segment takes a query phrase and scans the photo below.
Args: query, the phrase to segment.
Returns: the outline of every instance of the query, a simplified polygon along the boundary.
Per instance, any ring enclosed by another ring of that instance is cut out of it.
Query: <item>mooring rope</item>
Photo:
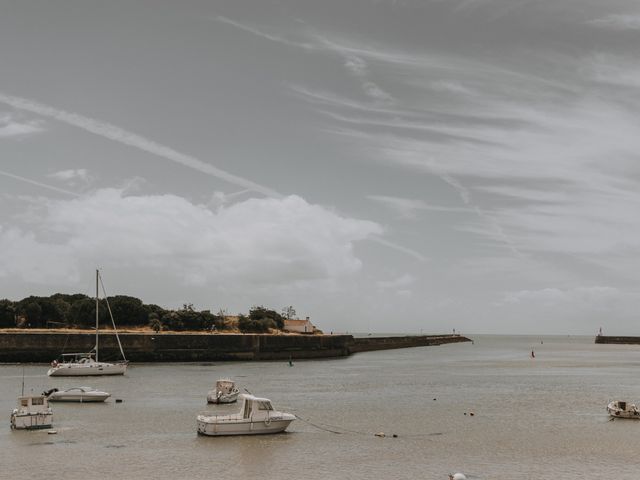
[[[303,418],[296,414],[294,414],[295,417],[300,420],[312,426],[321,430],[336,434],[341,434],[345,432],[342,432],[325,428],[306,419]]]
[[[349,429],[342,427],[324,423],[315,423],[296,414],[294,414],[295,417],[303,422],[308,424],[320,430],[335,434],[350,434],[366,436],[388,437],[397,438],[401,435],[394,434],[386,434],[383,432],[368,432]],[[444,435],[444,432],[432,432],[434,433],[410,434],[402,435],[405,438],[421,438]]]

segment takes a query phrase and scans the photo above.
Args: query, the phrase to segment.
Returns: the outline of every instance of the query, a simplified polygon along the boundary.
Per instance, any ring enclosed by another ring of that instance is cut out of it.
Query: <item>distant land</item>
[[[213,313],[209,310],[195,310],[192,304],[185,303],[179,310],[166,309],[154,304],[145,304],[140,299],[125,295],[117,295],[100,299],[98,306],[99,323],[106,326],[111,324],[110,311],[118,328],[148,328],[156,332],[163,331],[222,331],[264,333],[287,330],[286,321],[291,323],[289,330],[297,330],[294,326],[295,322],[306,322],[307,329],[301,328],[305,333],[312,333],[318,330],[310,323],[309,319],[299,320],[293,306],[283,306],[281,313],[263,306],[252,306],[247,314],[230,315],[225,309],[219,309],[217,313]],[[69,294],[57,293],[47,297],[39,296],[29,296],[17,301],[5,299],[0,300],[0,328],[90,328],[95,326],[96,316],[96,299],[83,294]]]

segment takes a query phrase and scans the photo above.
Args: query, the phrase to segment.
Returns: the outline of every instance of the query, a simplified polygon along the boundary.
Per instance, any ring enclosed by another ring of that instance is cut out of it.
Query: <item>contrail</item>
[[[115,125],[75,113],[65,111],[28,99],[4,94],[0,92],[0,101],[17,109],[27,111],[71,125],[94,134],[166,159],[223,180],[251,191],[260,193],[273,198],[283,198],[282,194],[270,188],[230,173],[208,164],[192,156],[181,153],[171,148],[121,128]],[[427,260],[424,256],[415,251],[388,241],[377,236],[370,239],[380,244],[407,254],[422,261]],[[0,174],[55,191],[79,197],[79,194],[38,182],[6,172],[0,170]]]
[[[110,140],[139,149],[220,179],[224,180],[232,184],[275,198],[282,198],[281,194],[270,188],[235,175],[208,164],[192,156],[181,153],[171,148],[131,132],[125,130],[117,126],[78,114],[58,109],[32,100],[0,93],[0,101],[17,109],[27,111],[71,125]]]
[[[378,236],[373,236],[368,239],[379,244],[398,251],[413,257],[417,259],[422,262],[428,261],[428,258],[416,251],[406,247],[402,246],[384,239]]]
[[[0,171],[0,175],[3,175],[12,178],[35,185],[41,187],[54,191],[77,197],[80,197],[81,195],[77,193],[39,182],[20,176],[4,171]]]

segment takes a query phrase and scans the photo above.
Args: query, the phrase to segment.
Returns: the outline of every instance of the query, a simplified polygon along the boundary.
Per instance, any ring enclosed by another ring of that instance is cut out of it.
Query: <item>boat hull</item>
[[[26,413],[28,414],[14,412],[11,416],[11,428],[18,430],[33,430],[51,428],[52,424],[52,413]]]
[[[198,434],[208,436],[223,436],[246,435],[272,434],[284,432],[293,419],[280,419],[282,420],[273,419],[269,422],[260,421],[260,422],[245,421],[239,422],[217,422],[207,421],[199,416],[197,421],[198,427]]]
[[[96,402],[104,402],[111,395],[106,393],[102,394],[96,394],[92,395],[88,394],[68,394],[58,395],[54,394],[49,395],[48,400],[54,402],[77,402],[81,403]]]
[[[123,375],[126,373],[127,365],[123,363],[115,364],[97,362],[92,364],[68,364],[62,363],[49,369],[47,373],[48,376],[92,376],[115,375]]]
[[[617,418],[632,419],[640,420],[640,411],[632,404],[627,404],[626,401],[623,409],[618,402],[611,402],[607,407],[607,411],[611,417]]]

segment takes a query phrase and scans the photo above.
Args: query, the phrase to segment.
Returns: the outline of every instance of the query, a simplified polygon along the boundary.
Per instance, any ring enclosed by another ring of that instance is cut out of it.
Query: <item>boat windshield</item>
[[[273,409],[273,408],[270,402],[264,401],[260,401],[262,402],[258,402],[258,409],[261,410],[265,410],[272,411]]]
[[[92,352],[88,353],[76,353],[62,354],[60,358],[62,363],[76,363],[92,361],[95,359],[93,359],[94,353]]]

